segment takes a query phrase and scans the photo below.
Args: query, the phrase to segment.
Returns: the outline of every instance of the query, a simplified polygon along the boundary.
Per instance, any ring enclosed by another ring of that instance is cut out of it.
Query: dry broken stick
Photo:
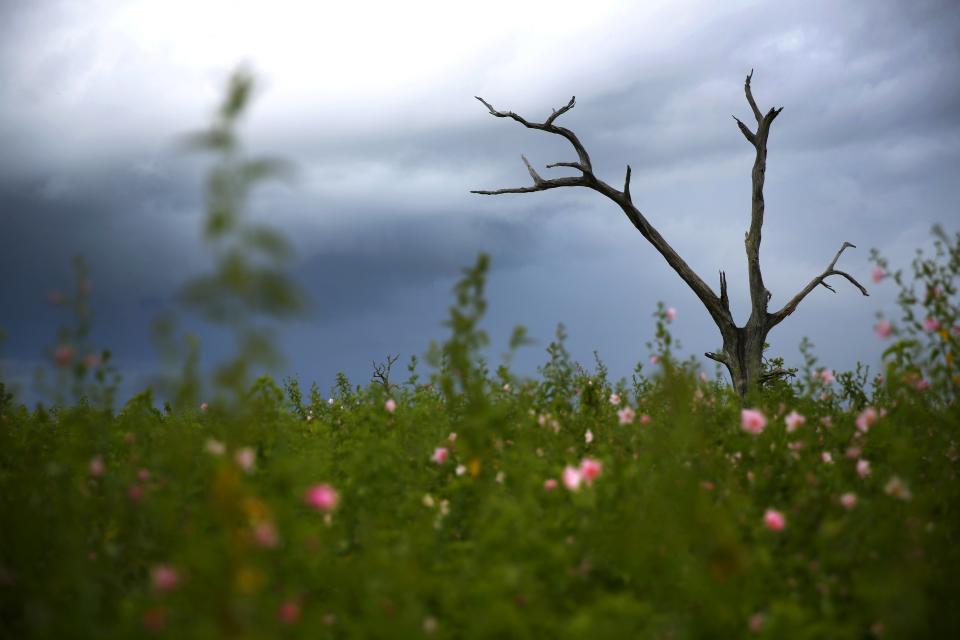
[[[739,130],[756,151],[752,174],[751,209],[750,226],[745,238],[752,312],[744,327],[738,327],[731,316],[725,272],[720,271],[720,296],[715,293],[667,242],[633,203],[630,191],[631,167],[627,166],[623,189],[615,189],[594,174],[589,155],[579,138],[570,130],[555,124],[556,120],[575,106],[575,97],[542,122],[532,122],[511,111],[499,111],[481,97],[476,97],[494,117],[512,119],[526,127],[562,136],[571,143],[579,159],[575,162],[554,162],[546,168],[565,167],[579,170],[580,176],[545,179],[539,175],[525,156],[521,156],[533,181],[533,186],[488,190],[476,190],[471,193],[486,195],[538,192],[561,187],[587,187],[602,194],[617,204],[640,233],[661,255],[700,300],[720,330],[724,347],[719,353],[707,352],[705,356],[726,365],[736,390],[741,396],[764,382],[781,377],[781,372],[763,372],[762,357],[764,344],[769,331],[794,311],[798,304],[819,284],[832,289],[825,279],[833,274],[845,277],[868,296],[866,289],[848,273],[834,269],[842,251],[853,244],[845,243],[829,266],[779,311],[768,314],[767,307],[772,295],[764,286],[759,256],[765,205],[763,196],[768,138],[771,125],[783,108],[771,108],[765,115],[761,112],[752,94],[751,84],[753,69],[744,82],[744,92],[757,123],[755,132],[734,115]]]

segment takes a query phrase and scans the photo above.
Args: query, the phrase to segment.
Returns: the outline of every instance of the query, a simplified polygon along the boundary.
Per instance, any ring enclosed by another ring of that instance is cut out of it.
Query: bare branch
[[[549,126],[561,115],[565,113],[571,109],[575,106],[575,96],[572,96],[568,104],[558,110],[554,110],[551,116],[545,121],[545,125]]]
[[[750,72],[746,77],[744,88],[747,99],[758,123],[759,124],[763,119],[760,111],[752,95],[751,86],[752,75],[754,70],[752,68]]]
[[[737,123],[739,128],[743,134],[746,138],[751,144],[756,145],[756,137],[754,133],[740,120],[734,115],[733,117]]]
[[[590,173],[590,171],[585,168],[578,162],[559,162],[555,163],[547,164],[545,168],[568,167],[573,168],[585,173]]]
[[[761,326],[767,322],[768,315],[767,306],[771,296],[764,284],[760,262],[760,250],[765,209],[763,190],[766,172],[767,142],[772,121],[783,110],[773,108],[763,117],[752,95],[751,84],[753,69],[745,80],[745,93],[758,124],[756,132],[752,132],[737,119],[738,124],[747,139],[753,143],[756,153],[751,179],[752,186],[750,226],[745,241],[751,304],[751,314],[746,325],[753,327]]]
[[[726,355],[726,354],[722,352],[718,353],[710,352],[704,352],[705,357],[725,365],[729,365],[729,360]]]
[[[511,188],[492,190],[476,190],[471,192],[483,195],[493,195],[536,192],[559,187],[578,186],[588,187],[602,194],[617,204],[640,233],[658,251],[701,301],[719,326],[732,329],[734,324],[729,310],[721,306],[720,300],[714,292],[670,245],[633,204],[629,189],[631,170],[628,166],[623,192],[619,191],[593,175],[589,157],[583,145],[572,131],[555,125],[556,118],[572,108],[576,102],[574,98],[565,106],[555,112],[543,123],[532,123],[511,111],[500,111],[478,96],[478,100],[485,105],[491,114],[497,117],[511,118],[527,127],[563,136],[572,144],[579,157],[579,163],[555,163],[547,167],[564,166],[575,168],[583,172],[581,176],[543,180],[524,159],[534,183],[532,187]]]
[[[540,183],[530,187],[508,188],[495,190],[471,190],[470,193],[482,195],[495,195],[537,192],[562,187],[589,186],[582,177],[565,177],[547,180],[541,180]]]
[[[721,304],[725,309],[729,311],[729,304],[727,284],[725,273],[722,269],[719,273],[720,273],[720,300]]]
[[[592,166],[589,156],[582,144],[573,132],[563,127],[556,126],[554,122],[558,117],[571,109],[575,106],[575,96],[571,98],[568,104],[553,112],[551,116],[543,123],[531,122],[511,111],[498,111],[489,103],[479,96],[474,96],[485,106],[491,114],[497,117],[510,118],[529,128],[541,130],[559,135],[567,139],[577,152],[580,164],[588,171],[592,171]]]
[[[535,185],[541,185],[544,181],[537,173],[532,166],[528,160],[524,155],[520,155],[523,161],[527,168],[530,175],[533,180]]]
[[[543,179],[536,171],[525,156],[521,155],[523,161],[527,168],[530,175],[535,185],[530,187],[508,188],[496,190],[472,190],[471,193],[483,195],[498,195],[516,193],[527,193],[547,190],[552,188],[578,186],[588,186],[584,177],[565,177],[547,180]],[[557,163],[554,165],[548,165],[548,168],[554,166],[572,166],[578,163]]]
[[[835,275],[844,277],[860,290],[865,297],[869,295],[866,289],[852,276],[847,273],[834,268],[845,248],[857,248],[852,243],[844,242],[826,269],[820,274],[814,278],[792,299],[780,310],[769,316],[769,327],[773,327],[791,314],[808,294],[820,284],[835,292],[833,288],[825,282],[825,278]]]

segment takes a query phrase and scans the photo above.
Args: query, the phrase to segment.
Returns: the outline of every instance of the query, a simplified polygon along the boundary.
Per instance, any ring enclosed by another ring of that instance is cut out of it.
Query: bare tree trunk
[[[535,192],[561,187],[581,186],[595,190],[616,203],[639,232],[661,255],[700,300],[718,327],[723,340],[723,348],[719,353],[709,352],[704,356],[725,364],[737,393],[742,397],[764,383],[785,373],[781,371],[763,372],[763,349],[769,331],[793,312],[801,301],[819,284],[835,292],[824,280],[831,275],[844,276],[866,296],[867,290],[851,276],[834,268],[842,252],[853,245],[845,241],[825,271],[816,277],[780,310],[769,314],[767,307],[772,294],[764,286],[759,255],[765,206],[763,192],[770,125],[783,109],[772,108],[764,115],[758,108],[751,91],[752,70],[745,80],[744,91],[758,126],[755,132],[734,116],[740,130],[756,151],[752,174],[751,219],[745,241],[751,302],[751,314],[743,328],[737,326],[730,313],[726,276],[720,271],[720,296],[716,294],[667,242],[634,205],[630,191],[631,167],[627,166],[623,190],[617,190],[595,176],[589,155],[573,131],[553,124],[557,118],[575,106],[575,96],[565,106],[553,112],[543,123],[530,122],[513,112],[498,111],[482,98],[476,97],[496,117],[513,119],[526,127],[560,135],[569,141],[577,153],[578,161],[548,164],[546,168],[567,167],[579,171],[581,175],[544,180],[525,157],[521,156],[533,181],[533,186],[493,190],[477,190],[471,192],[486,195]]]

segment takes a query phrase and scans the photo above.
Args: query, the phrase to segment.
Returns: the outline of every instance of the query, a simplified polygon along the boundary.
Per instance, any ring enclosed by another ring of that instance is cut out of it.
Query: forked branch
[[[557,118],[571,109],[575,106],[575,96],[571,97],[569,103],[557,110],[553,110],[551,114],[544,123],[531,122],[511,111],[498,111],[489,103],[479,96],[475,96],[489,111],[493,116],[513,119],[528,128],[541,130],[563,136],[571,143],[578,155],[580,165],[585,173],[592,172],[592,166],[589,156],[582,144],[574,133],[566,128],[557,126],[553,124]]]
[[[561,187],[581,186],[593,189],[616,203],[620,207],[637,230],[648,240],[700,299],[719,326],[733,327],[733,321],[728,308],[705,282],[700,278],[633,204],[630,190],[631,168],[627,167],[623,191],[618,190],[594,176],[589,156],[584,146],[572,131],[554,124],[557,118],[575,106],[575,98],[571,98],[568,104],[552,113],[543,123],[532,122],[514,112],[498,110],[478,95],[477,100],[481,102],[494,117],[513,119],[528,128],[540,130],[562,136],[570,142],[579,157],[579,162],[558,162],[547,165],[548,168],[569,167],[581,172],[580,176],[543,179],[532,167],[525,157],[523,158],[534,184],[532,186],[489,190],[473,190],[472,193],[487,195],[536,192]]]
[[[857,248],[852,243],[844,242],[828,266],[822,273],[815,277],[795,296],[781,309],[769,316],[769,327],[774,326],[793,313],[802,300],[820,284],[836,294],[835,289],[826,282],[826,278],[835,275],[844,277],[860,290],[864,296],[869,296],[868,291],[849,273],[834,268],[845,248]]]
[[[766,170],[767,142],[771,124],[783,108],[772,108],[763,116],[752,94],[751,85],[753,70],[745,78],[744,90],[748,102],[757,122],[757,131],[752,131],[740,120],[734,116],[741,133],[755,147],[756,155],[752,173],[751,222],[745,241],[752,312],[748,324],[760,327],[767,315],[767,305],[770,295],[763,282],[759,253],[761,242],[761,231],[764,219],[765,205],[763,191]]]

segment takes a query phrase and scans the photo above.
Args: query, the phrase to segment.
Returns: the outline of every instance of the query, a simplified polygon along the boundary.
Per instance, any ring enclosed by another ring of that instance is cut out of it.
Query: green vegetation
[[[87,347],[83,277],[69,302],[82,322],[51,354],[60,380],[49,406],[29,409],[0,387],[0,637],[338,638],[729,638],[953,637],[960,628],[960,461],[958,391],[960,237],[938,231],[936,255],[916,258],[911,275],[893,272],[878,254],[875,278],[900,286],[903,317],[896,325],[879,318],[877,335],[890,340],[881,377],[820,369],[811,350],[795,382],[781,380],[743,403],[724,381],[702,378],[694,361],[678,359],[669,310],[659,307],[653,371],[613,382],[599,360],[591,370],[571,361],[561,328],[536,379],[516,377],[507,358],[494,372],[483,358],[486,258],[482,255],[456,288],[445,339],[429,350],[426,373],[411,359],[405,380],[389,380],[386,362],[375,382],[357,387],[341,376],[330,399],[294,380],[247,379],[260,365],[277,361],[267,334],[251,323],[304,308],[282,271],[283,238],[245,225],[239,215],[252,165],[231,155],[213,171],[207,233],[222,257],[214,274],[188,286],[186,300],[237,335],[238,357],[220,367],[211,387],[202,387],[196,340],[182,345],[169,320],[157,331],[172,369],[160,400],[149,389],[114,410],[115,372]],[[208,147],[229,138],[250,86],[237,79]],[[520,328],[510,343],[511,352],[527,342]]]

